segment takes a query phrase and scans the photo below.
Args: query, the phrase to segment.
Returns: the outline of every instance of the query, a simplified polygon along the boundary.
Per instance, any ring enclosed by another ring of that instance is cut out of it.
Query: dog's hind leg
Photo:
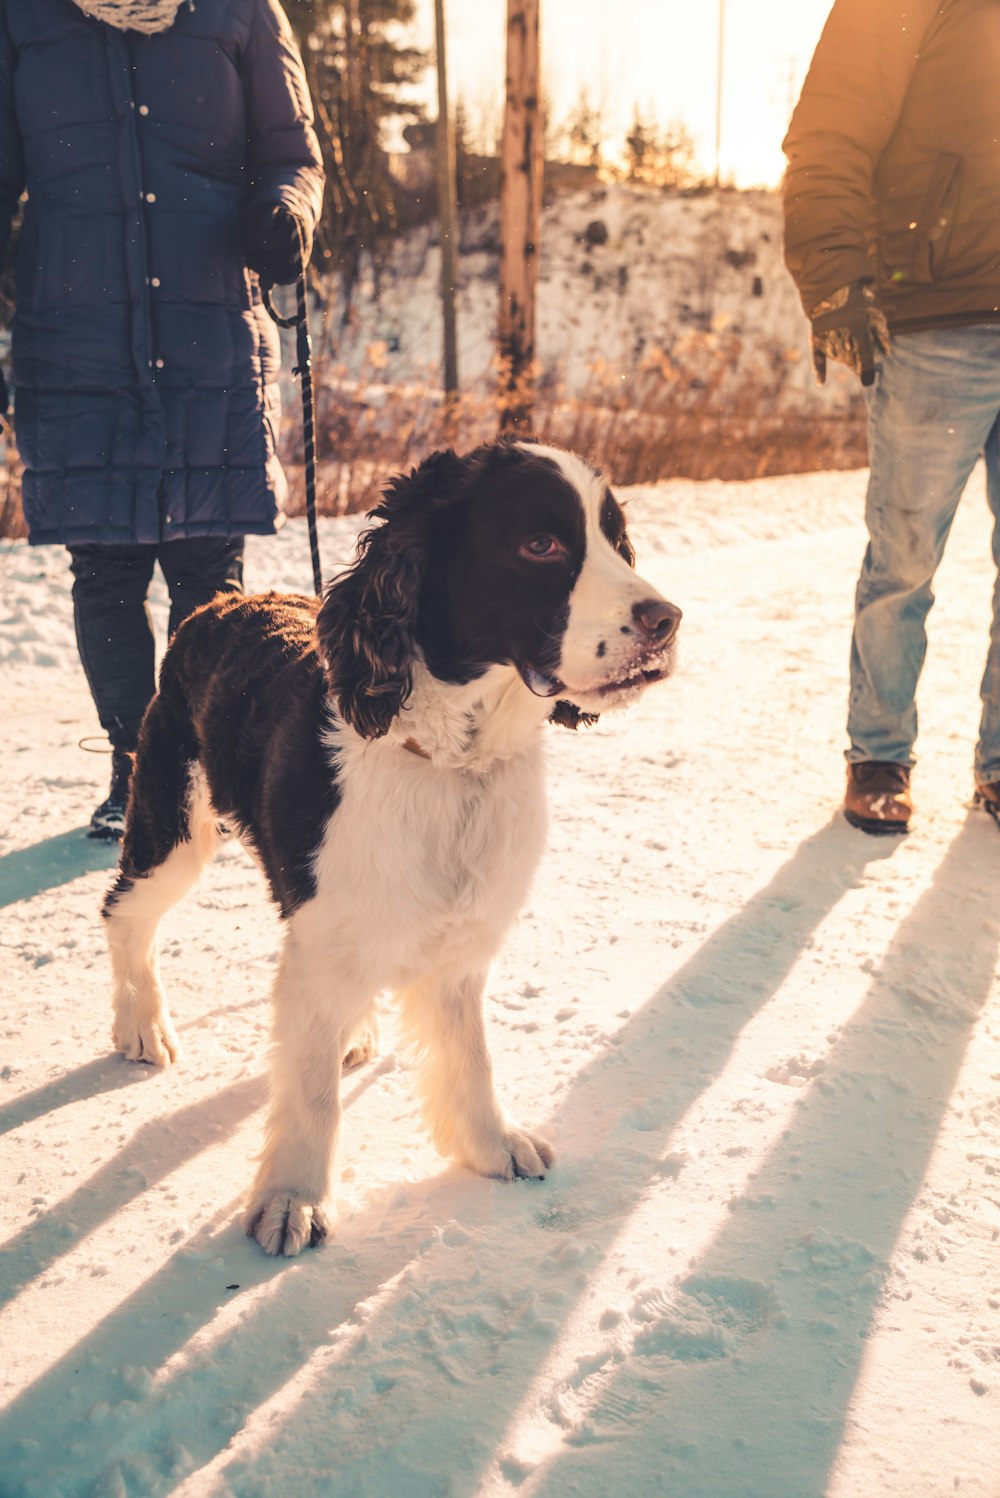
[[[160,986],[155,936],[161,918],[192,886],[219,842],[217,823],[186,716],[161,692],[148,709],[140,736],[118,875],[102,906],[114,976],[113,1043],[128,1059],[165,1067],[178,1058],[180,1048]]]
[[[509,1179],[542,1176],[555,1157],[552,1148],[543,1137],[513,1124],[502,1111],[494,1089],[492,1063],[488,1047],[483,1009],[486,972],[439,973],[399,993],[404,1020],[418,1047],[424,1114],[437,1147],[443,1154],[454,1156],[481,1174]]]

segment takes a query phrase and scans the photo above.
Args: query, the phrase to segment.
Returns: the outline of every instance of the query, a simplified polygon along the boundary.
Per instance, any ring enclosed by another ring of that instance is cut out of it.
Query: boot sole
[[[881,836],[895,836],[908,834],[910,828],[908,822],[892,822],[882,819],[865,818],[845,808],[844,813],[845,818],[850,825],[870,835]]]

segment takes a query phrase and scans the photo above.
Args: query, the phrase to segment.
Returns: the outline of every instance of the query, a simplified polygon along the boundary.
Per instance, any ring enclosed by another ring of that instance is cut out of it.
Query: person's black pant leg
[[[171,603],[168,627],[171,638],[182,622],[194,609],[207,602],[219,591],[243,592],[243,568],[244,536],[233,538],[205,537],[161,543],[157,550],[158,560],[168,587]]]
[[[142,717],[155,689],[155,645],[146,597],[156,558],[155,545],[108,545],[86,544],[69,547],[73,585],[74,620],[80,657],[102,726],[115,750],[134,751]]]
[[[155,644],[147,600],[154,565],[158,558],[170,595],[169,631],[172,635],[186,616],[221,590],[242,592],[244,538],[205,537],[153,545],[77,545],[69,547],[73,585],[74,618],[80,656],[101,724],[115,750],[134,751],[143,714],[155,691]]]

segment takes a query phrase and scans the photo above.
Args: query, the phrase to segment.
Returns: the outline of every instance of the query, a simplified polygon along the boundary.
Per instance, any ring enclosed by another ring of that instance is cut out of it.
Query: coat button
[[[148,106],[144,105],[139,105],[139,111],[140,115],[146,116],[149,114],[149,110]]]
[[[160,277],[153,276],[150,283],[154,288],[158,288],[161,284]]]
[[[164,366],[164,360],[161,358],[155,361],[156,368],[161,370]]]
[[[147,192],[145,195],[145,200],[149,203],[154,203],[156,200],[156,194],[153,192]]]

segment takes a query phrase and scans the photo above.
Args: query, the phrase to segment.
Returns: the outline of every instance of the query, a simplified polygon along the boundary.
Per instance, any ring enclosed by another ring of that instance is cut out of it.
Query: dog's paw
[[[180,1058],[181,1048],[172,1024],[168,1016],[162,1013],[159,1017],[116,1019],[112,1036],[113,1044],[128,1060],[165,1068]]]
[[[377,1025],[373,1025],[357,1033],[344,1058],[341,1069],[346,1072],[354,1069],[372,1060],[378,1052],[379,1037]]]
[[[332,1230],[332,1219],[323,1208],[288,1193],[280,1193],[252,1206],[245,1215],[244,1226],[247,1236],[254,1237],[268,1255],[292,1257],[298,1255],[304,1247],[317,1245],[325,1240]]]
[[[470,1152],[470,1163],[479,1173],[508,1180],[523,1178],[543,1179],[547,1168],[553,1164],[555,1156],[552,1146],[542,1136],[508,1125],[496,1138]]]

